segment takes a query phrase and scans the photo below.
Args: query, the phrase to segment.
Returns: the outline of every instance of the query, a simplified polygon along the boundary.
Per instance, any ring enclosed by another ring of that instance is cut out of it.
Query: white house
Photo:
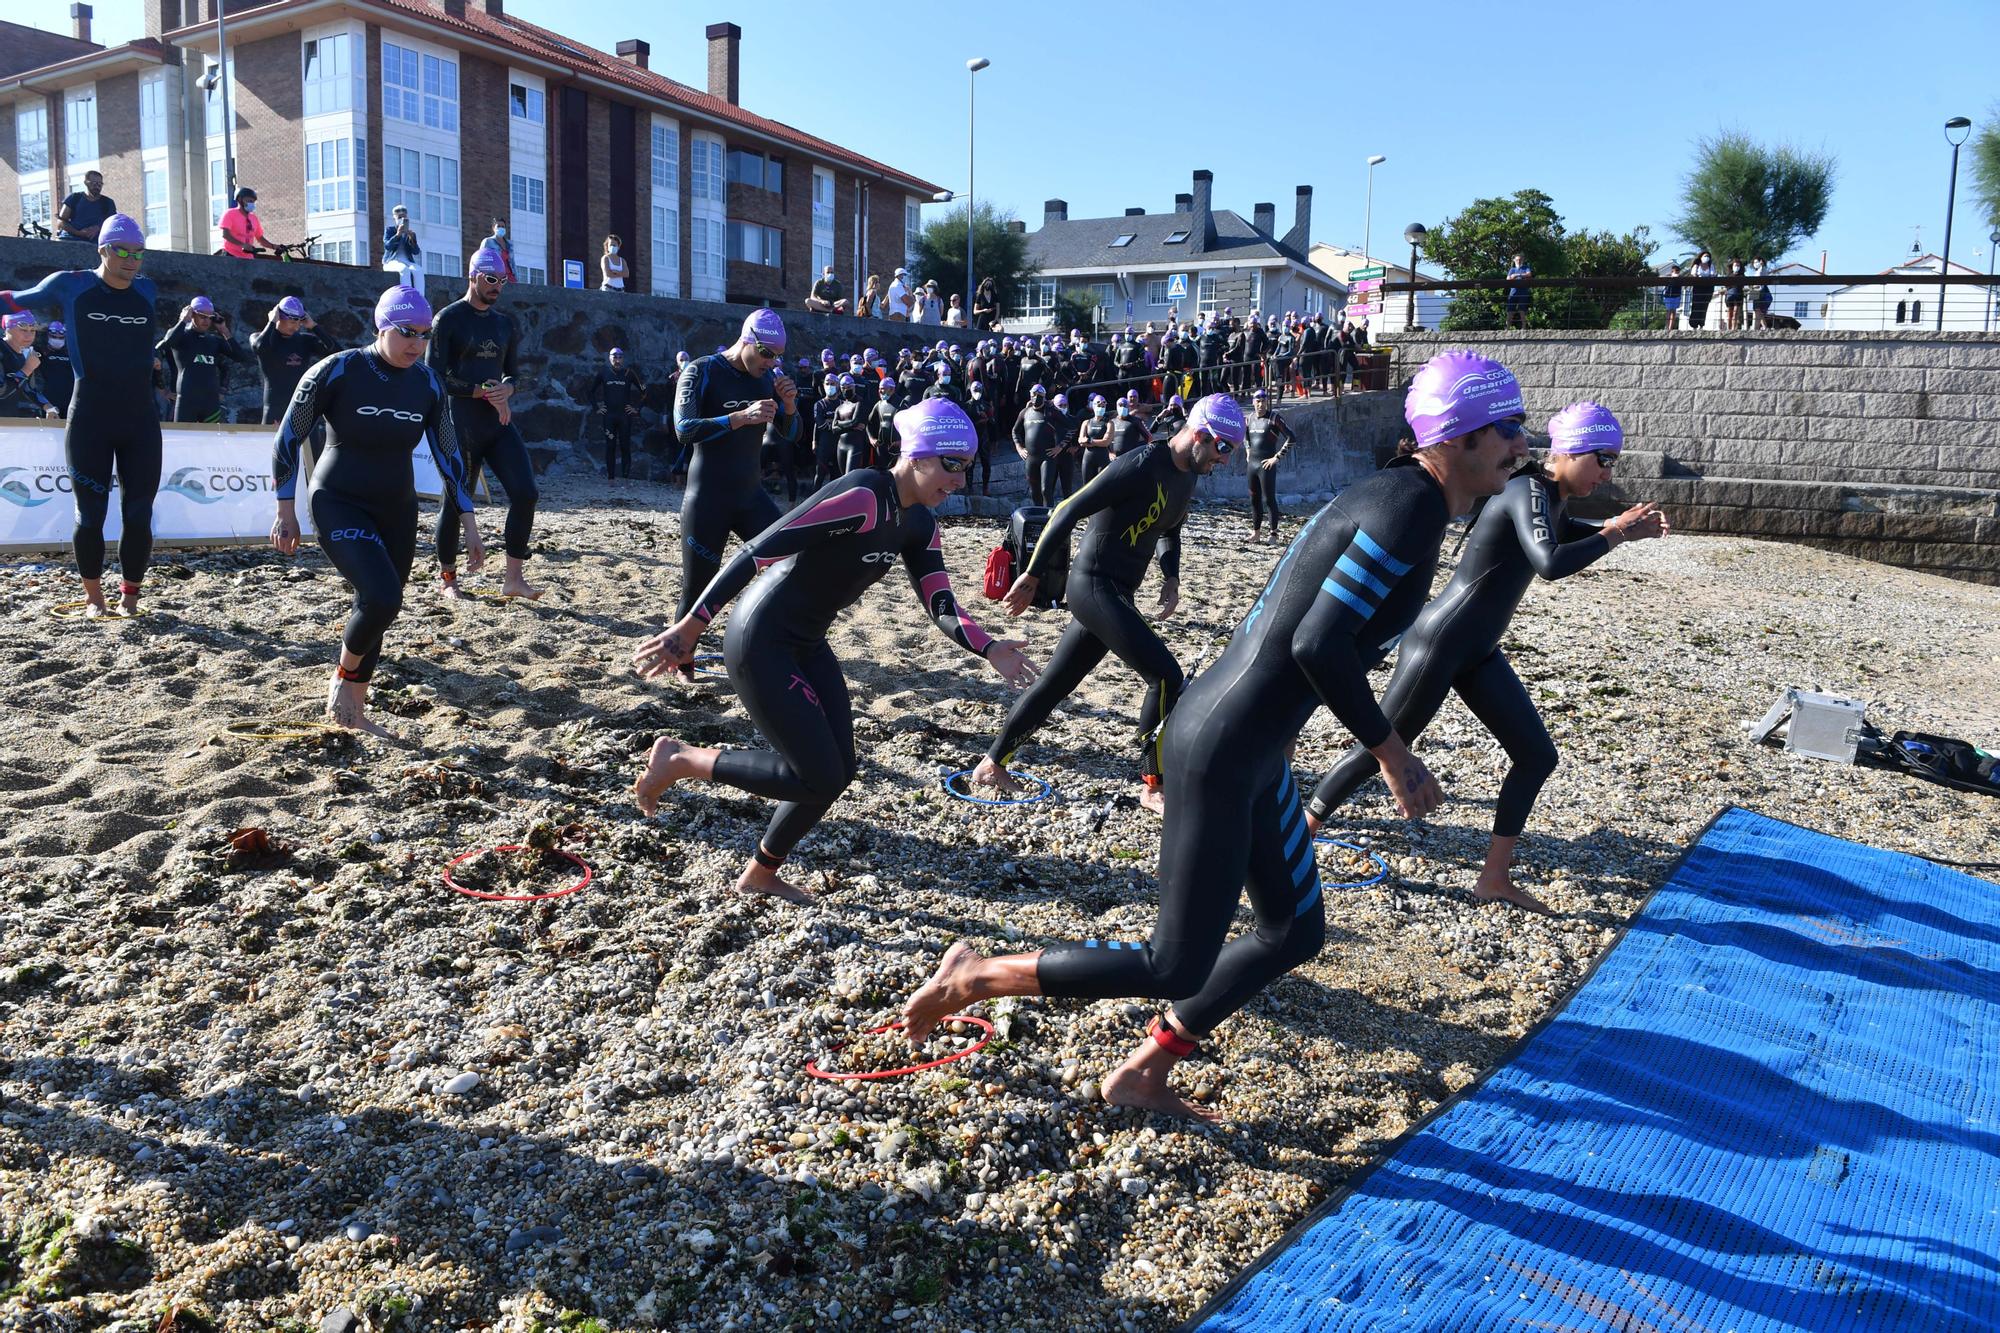
[[[1943,326],[1946,331],[1978,331],[1999,329],[2000,285],[1966,285],[1941,288],[1936,285],[1894,281],[1898,277],[1941,273],[1943,261],[1939,255],[1925,254],[1881,272],[1887,281],[1834,288],[1825,300],[1822,328],[1854,330],[1936,329],[1939,294],[1943,290],[1944,313]],[[1949,267],[1952,274],[1982,276],[1976,270],[1955,262]]]
[[[1350,285],[1350,276],[1355,270],[1378,267],[1385,270],[1383,281],[1410,281],[1411,269],[1390,259],[1367,256],[1358,251],[1323,243],[1312,245],[1309,255],[1311,264],[1344,286]],[[1367,322],[1371,337],[1407,331],[1410,308],[1408,292],[1386,296],[1378,289],[1372,293],[1372,313],[1353,319],[1355,323]],[[1436,330],[1452,305],[1453,293],[1428,291],[1416,293],[1415,313],[1417,326],[1426,329]],[[1417,281],[1440,280],[1438,276],[1418,269]]]

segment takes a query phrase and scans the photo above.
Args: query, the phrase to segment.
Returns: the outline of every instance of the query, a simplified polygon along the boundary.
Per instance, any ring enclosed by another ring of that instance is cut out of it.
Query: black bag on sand
[[[1012,557],[1012,568],[1016,575],[1025,570],[1029,559],[1048,524],[1051,510],[1040,506],[1024,506],[1013,511],[1003,545]],[[1066,542],[1062,548],[1051,552],[1047,559],[1044,572],[1040,577],[1033,607],[1052,610],[1064,604],[1071,553]]]
[[[1898,767],[1912,775],[1965,791],[2000,796],[2000,759],[1956,738],[1924,733],[1897,731],[1890,737],[1886,756]]]

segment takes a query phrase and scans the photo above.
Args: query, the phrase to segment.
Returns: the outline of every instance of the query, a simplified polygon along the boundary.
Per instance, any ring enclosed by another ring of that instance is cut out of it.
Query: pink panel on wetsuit
[[[991,642],[990,637],[966,615],[953,596],[954,612],[965,634],[968,645],[975,651],[983,651],[987,644]],[[951,580],[947,572],[939,571],[927,575],[921,580],[920,591],[928,609],[939,592],[952,596]]]
[[[825,499],[785,525],[785,532],[812,526],[826,525],[857,518],[861,519],[861,526],[856,531],[862,534],[871,531],[876,525],[878,513],[877,499],[873,491],[862,486]]]

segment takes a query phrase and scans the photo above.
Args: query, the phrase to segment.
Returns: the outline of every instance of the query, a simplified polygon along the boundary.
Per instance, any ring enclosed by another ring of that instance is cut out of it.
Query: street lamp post
[[[991,63],[986,57],[967,59],[968,79],[968,188],[966,193],[967,215],[967,258],[964,312],[967,330],[972,328],[972,311],[974,299],[974,221],[976,197],[973,172],[974,152],[974,92],[977,72],[988,67]]]
[[[1408,294],[1405,333],[1416,327],[1416,292],[1414,286],[1417,276],[1418,245],[1427,235],[1427,229],[1422,223],[1413,223],[1405,228],[1404,236],[1411,246],[1410,273],[1411,287]]]
[[[1373,169],[1386,161],[1386,156],[1381,154],[1373,154],[1366,159],[1367,171],[1367,186],[1364,222],[1364,243],[1363,256],[1364,264],[1372,264],[1370,249],[1372,226],[1372,181]]]
[[[1996,228],[1989,236],[1989,283],[1986,309],[1985,330],[1991,332],[1994,308],[1996,301],[1996,290],[1991,280],[1995,275],[1996,266],[1995,261],[1996,254],[2000,254],[2000,228]]]
[[[1971,122],[1966,116],[1955,116],[1945,123],[1945,136],[1953,148],[1947,206],[1947,215],[1941,267],[1941,275],[1948,277],[1959,149],[1969,133]],[[1941,282],[1937,295],[1936,330],[1941,332],[1943,328],[1945,303],[1949,287]],[[1952,137],[1955,130],[1958,137]]]

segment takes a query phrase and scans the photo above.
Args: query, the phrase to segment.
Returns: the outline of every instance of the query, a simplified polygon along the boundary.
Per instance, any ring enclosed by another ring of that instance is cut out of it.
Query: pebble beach
[[[787,868],[820,896],[808,907],[730,892],[770,806],[719,787],[685,783],[644,819],[630,785],[654,738],[758,746],[725,676],[643,683],[626,659],[670,610],[679,579],[677,489],[559,472],[545,479],[530,575],[549,589],[541,603],[446,602],[419,576],[387,641],[372,704],[393,742],[296,725],[318,717],[349,594],[317,549],[182,548],[159,552],[141,619],[83,623],[49,615],[77,593],[67,557],[0,564],[0,1330],[225,1329],[1158,1330],[1175,1328],[1288,1228],[1562,1004],[1709,820],[1731,803],[1860,842],[1958,861],[2000,860],[2000,811],[1989,798],[1748,744],[1743,731],[1789,685],[1866,700],[1875,723],[2000,743],[2000,591],[1776,543],[1686,536],[1626,545],[1577,577],[1532,588],[1504,644],[1564,756],[1522,838],[1517,879],[1554,909],[1538,917],[1471,897],[1505,756],[1455,699],[1418,746],[1449,798],[1427,823],[1408,823],[1372,783],[1326,829],[1366,854],[1323,846],[1328,946],[1223,1026],[1175,1078],[1224,1120],[1211,1128],[1106,1106],[1096,1082],[1130,1050],[1156,1007],[1115,1001],[1001,1000],[934,1040],[923,1058],[981,1050],[903,1078],[823,1080],[806,1071],[873,1072],[897,1054],[886,1025],[954,940],[1003,953],[1070,938],[1143,939],[1153,923],[1159,820],[1135,802],[1137,677],[1108,661],[1019,756],[1050,797],[1007,808],[958,801],[940,777],[976,763],[1008,706],[1008,687],[930,626],[900,574],[881,581],[833,633],[853,693],[862,773]],[[1280,554],[1245,542],[1245,514],[1214,506],[1188,519],[1180,613],[1160,626],[1190,675],[1217,655]],[[997,521],[950,520],[944,549],[971,615],[1046,661],[1067,617],[1038,610],[1011,624],[977,592]],[[1323,710],[1302,735],[1295,767],[1310,784],[1349,743]]]

